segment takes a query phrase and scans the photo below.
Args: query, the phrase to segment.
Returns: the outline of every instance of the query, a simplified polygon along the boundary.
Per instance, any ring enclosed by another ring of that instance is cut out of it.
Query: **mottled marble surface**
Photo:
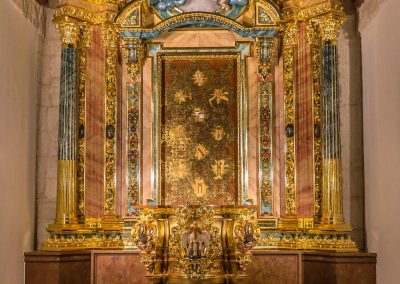
[[[86,216],[90,218],[102,216],[104,183],[104,151],[105,107],[105,59],[104,50],[100,42],[101,40],[100,27],[93,27],[93,43],[88,50],[87,71],[87,82],[86,133],[86,157],[85,167],[86,171],[85,176],[85,190]]]

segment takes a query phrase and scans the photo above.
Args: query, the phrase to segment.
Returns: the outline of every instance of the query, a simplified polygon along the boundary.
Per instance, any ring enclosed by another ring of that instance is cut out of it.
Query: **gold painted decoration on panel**
[[[200,204],[227,205],[237,203],[238,196],[237,191],[239,187],[238,164],[239,160],[238,147],[238,132],[240,84],[238,79],[240,75],[240,54],[200,55],[184,55],[163,55],[159,57],[161,72],[161,116],[161,129],[162,133],[161,144],[161,189],[166,205]]]

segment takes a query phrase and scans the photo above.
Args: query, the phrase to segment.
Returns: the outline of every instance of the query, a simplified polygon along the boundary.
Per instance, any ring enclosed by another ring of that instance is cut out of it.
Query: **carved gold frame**
[[[241,205],[247,204],[248,194],[248,166],[247,162],[248,144],[248,104],[247,67],[246,58],[251,55],[251,49],[252,42],[236,42],[236,47],[208,48],[164,48],[161,43],[148,43],[148,56],[153,58],[152,63],[153,93],[152,100],[153,115],[152,127],[153,131],[152,138],[152,151],[153,155],[152,162],[152,170],[151,193],[153,199],[146,205],[163,205],[163,197],[161,191],[161,181],[160,174],[161,162],[160,153],[161,129],[161,70],[161,59],[166,56],[177,56],[180,58],[194,58],[198,57],[209,58],[228,56],[234,56],[238,62],[237,68],[238,82],[238,151],[239,156],[238,161],[238,178],[237,203]]]

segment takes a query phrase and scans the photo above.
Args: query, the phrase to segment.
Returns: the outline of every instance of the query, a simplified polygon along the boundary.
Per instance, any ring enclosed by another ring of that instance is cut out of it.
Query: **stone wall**
[[[1,64],[0,73],[0,132],[2,136],[0,151],[0,190],[1,194],[0,203],[0,222],[1,226],[0,247],[0,283],[5,284],[24,284],[24,270],[23,253],[33,249],[33,243],[35,232],[35,192],[36,158],[37,107],[39,87],[38,81],[40,77],[39,58],[39,51],[42,47],[42,34],[41,24],[44,19],[44,14],[42,8],[36,4],[35,0],[18,1],[2,0],[0,4],[0,60]]]
[[[48,236],[46,229],[47,225],[54,222],[56,210],[57,172],[58,128],[59,106],[60,78],[61,50],[61,42],[59,38],[59,34],[52,21],[54,10],[46,9],[46,27],[45,31],[46,35],[41,54],[41,65],[42,75],[40,83],[41,89],[38,110],[38,129],[37,166],[38,164],[37,175],[37,240],[35,244],[37,248]]]
[[[363,84],[364,132],[365,183],[367,246],[369,251],[378,253],[377,275],[378,283],[389,284],[399,283],[400,269],[398,258],[400,254],[399,242],[400,228],[399,208],[400,192],[399,188],[400,180],[399,168],[400,154],[399,148],[400,142],[399,124],[400,120],[400,59],[399,55],[400,47],[400,1],[396,0],[366,0],[360,10],[360,31],[362,40],[363,66]]]

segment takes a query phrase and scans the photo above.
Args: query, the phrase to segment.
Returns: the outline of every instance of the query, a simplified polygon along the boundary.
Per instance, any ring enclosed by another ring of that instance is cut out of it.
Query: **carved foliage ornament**
[[[177,225],[171,229],[170,237],[169,251],[170,255],[177,258],[180,267],[187,276],[192,279],[204,279],[211,269],[213,261],[222,253],[222,246],[220,236],[220,231],[217,227],[213,226],[214,218],[214,210],[210,207],[201,206],[197,207],[184,206],[176,210],[177,221]]]
[[[134,244],[142,251],[147,254],[149,254],[155,249],[157,242],[158,232],[158,228],[157,223],[151,210],[146,209],[138,215],[137,222],[132,228],[132,231],[131,231]]]
[[[56,28],[59,30],[60,34],[60,38],[63,44],[67,45],[71,45],[71,44],[75,46],[79,37],[79,27],[76,21],[68,17],[64,17],[66,18],[59,19],[55,22]]]

